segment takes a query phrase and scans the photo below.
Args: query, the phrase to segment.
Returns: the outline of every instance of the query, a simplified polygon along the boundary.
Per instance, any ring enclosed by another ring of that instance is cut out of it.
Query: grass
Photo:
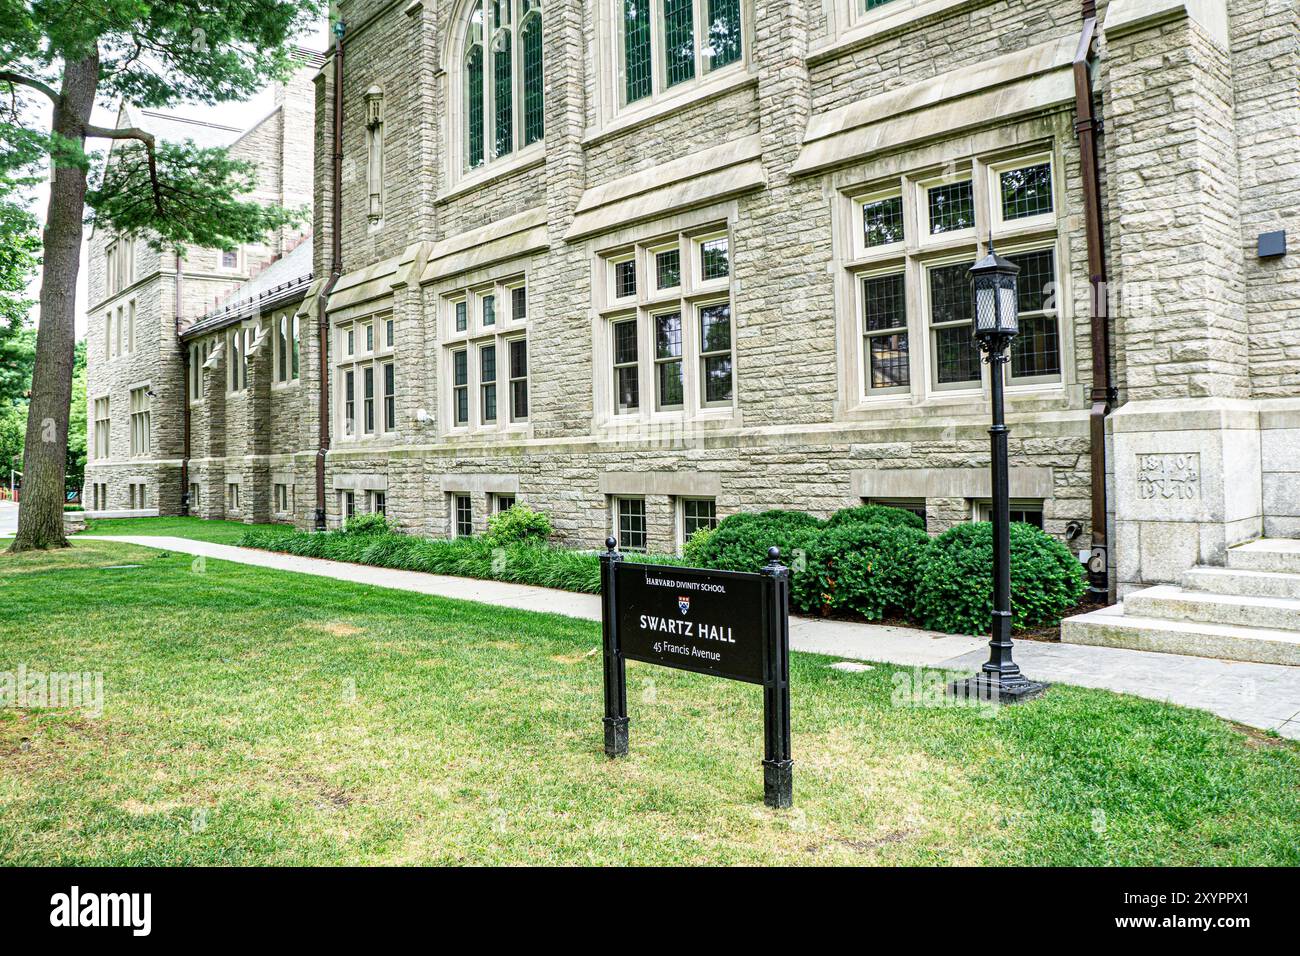
[[[761,806],[761,689],[635,663],[628,667],[633,753],[611,762],[601,752],[601,665],[596,624],[295,575],[107,542],[81,541],[75,549],[0,557],[0,670],[103,671],[104,714],[0,708],[0,863],[86,865],[521,863],[902,864],[1300,864],[1300,747],[1197,712],[1098,691],[1055,685],[1042,699],[990,716],[968,708],[894,706],[890,697],[909,672],[884,665],[860,674],[830,670],[827,657],[795,654],[792,663],[796,808],[782,813]]]
[[[237,545],[243,534],[251,529],[260,528],[291,530],[291,526],[268,524],[251,525],[236,521],[216,520],[177,516],[172,517],[115,518],[109,519],[88,519],[85,533],[93,535],[141,535],[181,537],[215,543]]]

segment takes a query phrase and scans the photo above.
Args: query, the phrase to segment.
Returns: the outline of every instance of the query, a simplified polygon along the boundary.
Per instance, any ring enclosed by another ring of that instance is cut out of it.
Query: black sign
[[[769,548],[769,560],[759,573],[741,573],[624,562],[611,537],[601,558],[602,625],[604,657],[604,730],[606,755],[613,757],[627,756],[629,745],[625,659],[630,659],[763,685],[764,801],[770,806],[783,809],[792,805],[792,773],[789,682],[789,570],[780,564],[778,548]]]
[[[621,562],[616,569],[620,644],[623,657],[753,683],[764,684],[764,581],[762,575]]]

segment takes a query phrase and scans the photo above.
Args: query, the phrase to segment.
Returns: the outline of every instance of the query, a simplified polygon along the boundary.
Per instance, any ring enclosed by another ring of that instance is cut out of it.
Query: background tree
[[[295,217],[284,210],[242,200],[254,187],[252,164],[231,161],[224,150],[158,142],[142,129],[101,127],[90,123],[93,105],[120,100],[151,109],[187,102],[211,103],[249,98],[270,78],[289,75],[291,42],[319,12],[317,0],[96,0],[0,0],[0,98],[7,101],[0,127],[0,175],[28,171],[48,158],[52,171],[44,230],[40,317],[24,447],[25,481],[13,551],[65,545],[62,518],[74,360],[75,294],[87,204],[101,227],[127,237],[144,237],[156,247],[192,244],[224,249],[256,241]],[[106,170],[85,150],[88,138],[120,141]],[[49,128],[37,128],[29,122],[31,98],[44,96],[53,106]],[[89,189],[92,167],[99,171],[97,188]]]
[[[26,324],[32,303],[24,294],[30,279],[39,265],[38,253],[40,246],[35,217],[21,204],[12,199],[22,181],[0,181],[0,480],[7,489],[14,469],[21,470],[22,445],[35,351],[35,329]]]

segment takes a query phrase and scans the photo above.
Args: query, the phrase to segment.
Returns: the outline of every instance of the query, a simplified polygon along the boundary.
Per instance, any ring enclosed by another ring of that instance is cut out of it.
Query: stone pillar
[[[242,466],[241,510],[244,523],[266,523],[270,521],[272,507],[269,463],[271,428],[270,420],[271,402],[272,360],[271,317],[266,317],[248,355],[248,377],[244,412],[245,418],[246,452]]]
[[[206,519],[222,519],[225,515],[225,472],[222,464],[226,449],[226,401],[228,373],[228,356],[224,335],[201,369],[204,400],[201,405],[195,408],[192,418],[192,457],[204,459],[197,470],[203,487],[201,500],[193,514]],[[202,416],[201,426],[196,425],[196,420]]]
[[[1117,569],[1120,596],[1140,585],[1175,581],[1197,563],[1222,563],[1225,547],[1257,536],[1261,529],[1259,419],[1249,399],[1248,338],[1244,295],[1232,81],[1224,0],[1116,0],[1107,11],[1106,32],[1110,87],[1106,126],[1114,161],[1110,201],[1119,214],[1116,303],[1128,402],[1110,418],[1114,455]]]

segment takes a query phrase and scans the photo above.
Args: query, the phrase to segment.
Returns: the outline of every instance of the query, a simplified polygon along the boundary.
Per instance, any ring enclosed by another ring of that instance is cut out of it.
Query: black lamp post
[[[973,334],[990,367],[992,422],[990,429],[992,468],[992,520],[994,551],[994,597],[991,626],[990,657],[978,675],[949,685],[953,696],[1010,703],[1040,694],[1047,685],[1027,679],[1012,658],[1010,591],[1009,494],[1007,428],[1004,422],[1003,366],[1008,359],[1008,347],[1018,331],[1018,266],[994,252],[991,239],[988,254],[970,269],[974,309]]]

